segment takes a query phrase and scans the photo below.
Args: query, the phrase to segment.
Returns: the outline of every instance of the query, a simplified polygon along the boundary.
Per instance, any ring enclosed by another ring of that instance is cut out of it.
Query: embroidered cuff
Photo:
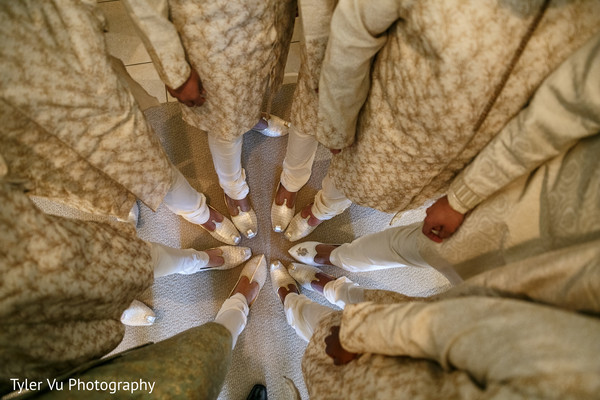
[[[459,175],[451,184],[447,195],[450,206],[456,211],[465,214],[479,204],[484,199],[472,191],[465,183],[462,175]]]

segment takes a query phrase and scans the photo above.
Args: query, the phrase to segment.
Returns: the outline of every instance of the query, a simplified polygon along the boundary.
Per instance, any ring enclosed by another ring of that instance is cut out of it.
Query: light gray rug
[[[231,367],[219,399],[244,400],[255,382],[267,385],[269,399],[287,399],[293,396],[283,377],[292,379],[304,399],[309,399],[301,371],[301,359],[306,345],[286,323],[282,307],[269,279],[251,310],[247,327],[240,337],[233,354]],[[153,286],[139,299],[155,309],[157,317],[155,324],[149,327],[128,327],[123,341],[115,351],[121,351],[149,341],[160,341],[187,329],[212,320],[237,280],[241,267],[227,271],[217,271],[187,276],[176,275],[158,278]],[[265,254],[268,261],[279,259],[286,264],[292,260],[287,253],[290,243],[270,229],[270,206],[278,181],[288,137],[272,138],[250,131],[244,135],[243,160],[251,190],[251,197],[259,222],[258,236],[250,240],[243,239],[241,245],[251,247],[254,254]],[[168,155],[194,187],[206,195],[213,206],[225,214],[226,208],[209,153],[206,134],[185,124],[181,118],[178,104],[171,103],[147,109],[145,114],[163,143]],[[200,228],[181,219],[162,206],[155,213],[142,205],[137,232],[142,239],[174,247],[205,249],[221,245]],[[434,270],[405,267],[393,270],[347,275],[352,280],[366,287],[393,290],[415,296],[424,296],[448,289],[447,280]],[[344,214],[324,223],[306,239],[330,243],[348,242],[356,237],[387,228],[392,215],[354,205]],[[297,209],[311,202],[328,167],[331,153],[320,146],[315,161],[311,179],[298,196]],[[285,85],[275,102],[274,114],[287,118],[294,85]],[[38,205],[50,213],[86,218],[90,217],[37,198]],[[405,216],[402,222],[407,224],[423,218],[423,212],[414,212]],[[344,271],[332,267],[323,269],[332,275],[341,276]],[[326,304],[319,296],[304,292],[311,299]]]

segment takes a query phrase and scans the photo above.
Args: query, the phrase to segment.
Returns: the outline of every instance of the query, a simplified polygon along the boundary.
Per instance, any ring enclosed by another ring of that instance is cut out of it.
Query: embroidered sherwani
[[[428,299],[404,298],[373,292],[365,292],[366,303],[346,306],[343,312],[330,314],[321,321],[308,346],[302,363],[305,380],[312,399],[385,398],[529,399],[533,398],[594,399],[600,391],[600,363],[597,356],[600,346],[600,194],[600,134],[600,35],[595,35],[555,70],[540,86],[528,107],[512,120],[453,182],[448,193],[450,204],[462,213],[473,209],[457,232],[441,244],[434,243],[419,232],[419,247],[424,258],[433,266],[452,265],[466,281],[444,293]],[[340,341],[344,349],[364,355],[348,364],[337,368],[325,353],[325,340],[332,325],[341,325]],[[365,245],[363,252],[369,259],[369,248]],[[376,233],[373,240],[381,240],[381,233]]]
[[[600,391],[600,359],[596,356],[600,350],[600,302],[597,294],[600,289],[600,241],[596,240],[516,262],[474,277],[445,293],[428,299],[410,298],[386,304],[371,302],[347,305],[343,312],[335,312],[325,317],[313,335],[302,361],[303,374],[311,399],[361,399],[370,398],[393,399],[413,398],[426,399],[594,399]],[[345,349],[362,355],[346,365],[336,367],[325,351],[325,339],[334,325],[341,325],[340,342]],[[375,297],[365,294],[368,301]]]
[[[103,34],[103,21],[94,1],[1,1],[0,6],[0,92],[0,146],[9,168],[9,172],[28,179],[33,184],[30,194],[46,197],[88,212],[125,218],[137,197],[152,209],[156,209],[171,185],[171,165],[155,135],[131,95],[119,81],[110,64]]]
[[[186,82],[192,68],[198,72],[206,92],[206,102],[200,107],[182,107],[183,117],[191,125],[227,140],[235,139],[250,129],[259,121],[264,102],[268,103],[281,84],[295,16],[295,1],[212,0],[208,1],[172,0],[151,1],[147,0],[125,0],[124,3],[146,46],[161,78],[167,86],[174,89]]]
[[[448,0],[444,1],[433,0],[419,1],[389,0],[378,2],[342,0],[334,12],[330,38],[319,84],[320,129],[316,138],[328,148],[344,148],[342,153],[333,157],[329,172],[337,187],[354,203],[388,212],[396,212],[421,206],[428,200],[443,194],[452,180],[508,121],[521,110],[544,78],[600,28],[600,3],[591,1],[552,1],[481,129],[474,136],[472,129],[543,1]]]
[[[0,381],[7,381],[11,378],[43,379],[52,377],[87,361],[102,357],[116,347],[124,337],[125,329],[120,320],[121,315],[131,302],[153,283],[153,271],[150,245],[136,237],[134,227],[126,223],[109,224],[63,218],[46,214],[36,208],[25,192],[28,181],[16,179],[0,156],[0,274]]]

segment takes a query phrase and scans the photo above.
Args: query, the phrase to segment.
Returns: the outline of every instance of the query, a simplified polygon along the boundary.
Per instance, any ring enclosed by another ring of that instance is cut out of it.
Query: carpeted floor
[[[286,323],[282,308],[269,279],[251,309],[248,324],[234,350],[231,367],[219,399],[244,400],[255,382],[267,385],[269,398],[278,400],[291,398],[292,394],[283,376],[290,378],[298,388],[303,399],[309,399],[299,366],[306,345]],[[189,328],[211,321],[237,280],[242,267],[227,271],[217,271],[186,276],[177,275],[158,278],[153,287],[139,299],[155,309],[157,317],[155,324],[149,327],[128,327],[123,342],[115,351],[121,351],[149,341],[160,341]],[[274,233],[270,227],[270,207],[279,176],[288,137],[272,138],[250,131],[244,135],[243,163],[251,190],[251,197],[259,222],[258,236],[252,239],[243,239],[241,245],[251,247],[254,254],[265,254],[268,261],[280,259],[286,264],[292,260],[286,251],[292,245],[280,234]],[[145,114],[161,139],[170,158],[195,188],[204,193],[212,206],[225,213],[226,209],[208,149],[206,134],[187,125],[182,121],[178,104],[170,103],[147,109]],[[155,213],[141,204],[138,232],[140,238],[175,247],[205,249],[221,245],[200,228],[171,213],[162,205]],[[410,295],[423,296],[445,290],[448,286],[447,280],[434,270],[407,268],[358,274],[347,274],[352,280],[366,287],[394,290]],[[344,214],[324,223],[306,239],[329,243],[343,243],[365,234],[381,230],[387,227],[392,215],[354,205]],[[311,179],[298,196],[297,209],[311,202],[326,172],[330,157],[329,151],[320,146],[315,160]],[[287,118],[294,85],[285,85],[274,103],[274,114]],[[37,203],[49,212],[62,215],[83,217],[77,213],[38,199]],[[424,217],[421,211],[406,214],[402,221],[407,224]],[[344,271],[331,267],[323,270],[339,277]],[[319,297],[311,293],[304,293],[310,298],[325,304]]]

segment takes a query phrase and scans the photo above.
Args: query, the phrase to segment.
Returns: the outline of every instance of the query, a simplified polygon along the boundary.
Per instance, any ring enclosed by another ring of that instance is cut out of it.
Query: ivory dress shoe
[[[248,211],[242,211],[238,205],[239,214],[235,216],[232,216],[233,223],[237,228],[246,238],[250,239],[256,236],[258,224],[257,223],[257,217],[254,210],[252,208]]]
[[[148,326],[153,324],[156,318],[155,314],[152,309],[147,306],[143,303],[137,300],[133,300],[129,307],[125,310],[123,312],[120,318],[121,322],[125,325],[132,326]]]

